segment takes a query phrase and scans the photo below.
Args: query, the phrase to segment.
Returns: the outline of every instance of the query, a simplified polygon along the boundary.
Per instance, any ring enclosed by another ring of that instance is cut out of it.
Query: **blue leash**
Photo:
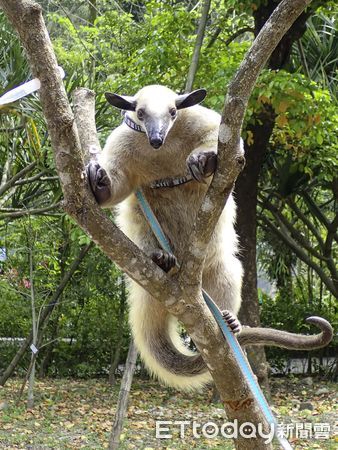
[[[284,436],[277,432],[278,428],[278,423],[270,408],[270,407],[260,387],[244,354],[242,349],[234,335],[224,320],[222,315],[218,307],[209,295],[202,289],[203,296],[206,303],[213,315],[221,330],[223,335],[234,354],[238,364],[248,384],[252,394],[256,400],[267,422],[272,426],[274,426],[275,436],[284,450],[292,450],[292,447]],[[141,189],[135,193],[141,209],[162,249],[172,254],[170,245],[159,223]]]
[[[207,293],[203,290],[203,296],[208,306],[233,352],[250,388],[252,394],[256,399],[267,421],[270,425],[274,425],[275,429],[275,434],[283,449],[288,450],[293,450],[286,438],[278,433],[276,433],[278,425],[277,421],[272,412],[260,388],[241,348],[237,340],[226,324],[218,307]],[[172,253],[170,245],[157,219],[154,214],[141,189],[135,193],[142,211],[146,218],[154,234],[163,250]],[[29,82],[24,84],[13,90],[9,91],[0,98],[0,105],[9,103],[23,97],[40,88],[39,79],[34,79]],[[60,66],[59,68],[62,79],[64,76],[64,71]],[[23,89],[25,85],[30,85],[30,91]]]

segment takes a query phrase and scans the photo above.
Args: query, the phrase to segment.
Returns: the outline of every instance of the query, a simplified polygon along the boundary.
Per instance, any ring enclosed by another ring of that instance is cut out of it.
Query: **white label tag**
[[[30,348],[33,354],[36,354],[38,351],[37,347],[33,344],[31,344]]]
[[[13,102],[26,96],[40,89],[41,84],[39,79],[35,78],[14,88],[6,93],[0,97],[0,105],[4,105]],[[62,79],[64,78],[65,74],[64,70],[59,66],[58,68]]]

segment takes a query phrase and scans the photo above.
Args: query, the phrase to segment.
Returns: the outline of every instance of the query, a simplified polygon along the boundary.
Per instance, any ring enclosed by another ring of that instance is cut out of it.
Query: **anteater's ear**
[[[136,105],[136,101],[134,97],[128,96],[121,96],[115,93],[105,92],[105,96],[108,102],[115,107],[123,110],[134,111],[135,111]]]
[[[196,105],[197,104],[203,101],[206,96],[207,93],[205,89],[199,89],[187,94],[178,95],[175,102],[176,103],[176,107],[177,109],[181,109]]]

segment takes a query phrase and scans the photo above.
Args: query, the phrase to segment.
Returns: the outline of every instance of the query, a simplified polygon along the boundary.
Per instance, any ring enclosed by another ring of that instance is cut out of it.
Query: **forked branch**
[[[55,155],[56,164],[65,198],[65,208],[101,249],[136,281],[156,298],[165,303],[169,310],[182,321],[204,358],[219,390],[229,420],[237,419],[239,424],[248,421],[254,424],[264,423],[264,419],[255,402],[232,354],[204,303],[198,286],[201,275],[206,248],[222,210],[244,162],[244,158],[238,148],[242,122],[248,99],[260,70],[283,35],[311,0],[285,0],[281,2],[257,38],[229,87],[219,134],[219,166],[209,190],[199,212],[197,222],[187,249],[187,257],[190,261],[189,270],[183,265],[179,280],[171,278],[160,269],[115,227],[105,213],[98,207],[87,185],[81,146],[73,115],[59,73],[56,60],[42,16],[40,6],[31,0],[0,0],[0,4],[19,35],[28,55],[33,75],[41,80],[40,97]],[[235,446],[241,449],[270,449],[271,445],[267,445],[261,437],[251,439],[237,438]],[[188,290],[185,286],[196,287]]]

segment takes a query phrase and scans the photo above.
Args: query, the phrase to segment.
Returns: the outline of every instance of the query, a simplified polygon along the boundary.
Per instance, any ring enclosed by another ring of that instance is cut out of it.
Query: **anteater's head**
[[[105,93],[106,98],[111,105],[123,110],[128,111],[128,115],[147,135],[150,145],[155,149],[160,148],[164,143],[169,131],[177,118],[178,110],[196,105],[202,101],[206,95],[206,90],[200,89],[187,94],[178,95],[173,91],[166,87],[159,85],[151,85],[143,88],[134,96],[123,96],[113,93]]]

